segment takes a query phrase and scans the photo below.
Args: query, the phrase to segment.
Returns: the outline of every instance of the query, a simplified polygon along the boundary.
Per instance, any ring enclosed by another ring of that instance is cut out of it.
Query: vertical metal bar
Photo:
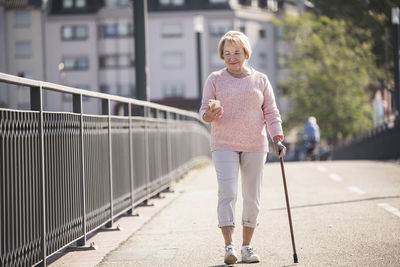
[[[73,112],[76,113],[80,113],[80,152],[81,166],[80,170],[81,178],[81,191],[82,189],[81,196],[82,200],[81,204],[82,214],[82,238],[78,240],[77,244],[79,245],[77,246],[84,246],[86,243],[86,220],[87,222],[86,213],[86,191],[85,184],[86,186],[85,171],[84,152],[83,129],[83,113],[82,94],[74,94],[73,97]]]
[[[201,106],[202,94],[202,69],[201,50],[201,32],[199,31],[197,32],[196,33],[196,41],[197,55],[197,59],[198,67],[197,65],[198,87],[198,103],[199,107]]]
[[[149,197],[151,192],[150,191],[150,178],[149,163],[150,159],[149,152],[149,140],[148,123],[148,119],[150,110],[151,109],[146,106],[144,106],[144,130],[145,150],[145,166],[146,180],[147,186],[146,184],[147,197]]]
[[[108,115],[108,147],[109,167],[109,173],[110,193],[110,220],[106,225],[106,227],[111,228],[113,225],[113,190],[112,163],[112,147],[111,128],[111,124],[110,103],[110,99],[103,99],[102,102],[102,114],[104,115]]]
[[[110,221],[105,226],[110,228],[113,226],[114,212],[114,202],[113,185],[112,164],[112,148],[111,127],[111,114],[110,99],[103,99],[103,109],[106,105],[107,109],[108,121],[108,163],[109,167],[110,187]],[[105,101],[107,101],[107,104],[105,104]],[[102,111],[105,112],[105,110]]]
[[[157,109],[158,110],[155,110],[156,123],[155,140],[152,142],[156,143],[155,148],[155,161],[157,173],[157,177],[156,179],[158,180],[157,184],[160,185],[161,185],[162,170],[161,157],[161,133],[160,131],[161,127],[159,119],[161,118],[161,111]]]
[[[171,120],[171,116],[170,112],[166,112],[166,118],[167,124],[166,122],[167,145],[167,170],[169,178],[169,183],[171,186],[172,182],[172,172],[171,174],[172,168],[172,161],[171,163],[172,157],[171,141],[170,124]]]
[[[133,147],[132,128],[132,124],[131,119],[132,121],[131,115],[132,117],[131,110],[132,107],[130,103],[127,103],[127,112],[129,123],[128,122],[129,131],[128,129],[129,137],[129,171],[131,187],[131,209],[127,212],[130,214],[134,213],[133,212],[134,204],[134,181],[133,162],[133,150],[132,145]]]
[[[44,163],[44,139],[43,116],[43,91],[42,86],[38,87],[30,87],[31,106],[31,110],[40,111],[39,122],[39,137],[40,135],[39,143],[39,152],[40,156],[39,163],[40,164],[39,169],[40,181],[41,205],[42,232],[41,237],[41,251],[42,261],[39,266],[43,267],[47,267],[46,260],[47,255],[46,250],[47,245],[46,242],[46,203],[45,186]]]

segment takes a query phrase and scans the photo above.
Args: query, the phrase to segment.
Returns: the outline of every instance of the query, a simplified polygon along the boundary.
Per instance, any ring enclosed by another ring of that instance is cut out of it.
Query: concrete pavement
[[[400,164],[366,161],[331,161],[325,162],[286,163],[286,176],[289,190],[297,252],[300,264],[293,264],[292,250],[279,163],[266,163],[262,191],[262,209],[260,215],[260,224],[255,233],[253,244],[257,252],[261,257],[261,262],[250,266],[400,266]],[[135,266],[223,266],[223,240],[217,225],[216,209],[217,193],[217,186],[214,168],[210,165],[179,183],[176,188],[180,194],[145,225],[120,246],[105,257],[98,266],[110,266],[114,267]],[[239,248],[241,243],[241,228],[237,227],[234,240]],[[238,198],[236,220],[240,223],[241,207],[241,197]]]

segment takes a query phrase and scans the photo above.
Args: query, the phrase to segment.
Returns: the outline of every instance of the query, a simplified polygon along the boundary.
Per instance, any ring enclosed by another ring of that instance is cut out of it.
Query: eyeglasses
[[[224,52],[224,58],[234,58],[239,57],[243,55],[243,52],[236,52],[233,54],[225,54]]]

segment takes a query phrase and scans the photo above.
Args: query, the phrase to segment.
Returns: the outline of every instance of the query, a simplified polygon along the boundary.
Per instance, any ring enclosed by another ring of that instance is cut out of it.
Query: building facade
[[[0,7],[0,72],[2,72],[22,77],[40,80],[45,80],[44,39],[43,41],[44,31],[44,12],[42,8],[42,2],[39,0],[34,1],[4,1]],[[26,109],[30,107],[29,91],[24,88],[20,88],[15,86],[0,84],[0,101],[4,107]]]
[[[42,15],[40,20],[45,26],[39,29],[31,7],[30,22],[18,22],[31,25],[15,26],[16,17],[23,21],[29,20],[20,12],[10,11],[6,8],[0,10],[0,14],[6,22],[5,33],[5,46],[0,48],[8,51],[6,55],[15,55],[15,64],[11,64],[0,57],[0,69],[3,59],[7,68],[4,72],[79,88],[130,97],[136,97],[135,79],[134,34],[132,0],[55,0],[48,1],[46,18],[39,9],[37,13]],[[284,7],[285,1],[267,0],[209,0],[205,1],[187,0],[148,0],[148,35],[147,39],[148,69],[148,78],[151,101],[197,111],[200,98],[198,72],[200,64],[202,74],[201,83],[203,84],[210,73],[224,67],[224,62],[218,57],[217,46],[222,35],[229,30],[238,30],[243,32],[249,37],[253,50],[250,65],[269,76],[272,86],[276,88],[279,75],[279,43],[276,37],[276,29],[271,20],[279,16],[279,10]],[[72,98],[68,95],[53,92],[46,94],[45,105],[47,110],[72,111]],[[84,98],[84,112],[99,113],[101,104],[96,99]],[[196,21],[202,21],[201,43],[201,65],[197,59],[196,30]],[[24,64],[16,55],[19,53],[27,53],[23,57],[30,64]],[[302,0],[295,0],[288,4],[292,6]],[[29,35],[32,39],[31,44],[25,40]],[[36,68],[26,67],[33,64]],[[43,50],[47,51],[44,58]]]

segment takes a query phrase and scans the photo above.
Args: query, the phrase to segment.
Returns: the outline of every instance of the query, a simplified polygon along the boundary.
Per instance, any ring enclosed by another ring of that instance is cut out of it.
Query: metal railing
[[[85,245],[88,234],[102,227],[111,227],[115,218],[127,212],[131,212],[134,207],[169,187],[171,183],[179,178],[192,167],[209,159],[209,130],[201,122],[195,113],[138,100],[72,88],[50,83],[26,79],[0,73],[0,82],[24,86],[30,91],[31,110],[26,111],[6,109],[0,109],[0,202],[1,266],[46,266],[46,259],[58,251],[74,243],[80,246]],[[73,112],[51,112],[43,110],[43,90],[48,90],[71,94],[73,103]],[[102,100],[102,115],[84,115],[82,97],[92,97]],[[110,114],[110,101],[122,103],[124,110],[124,116],[114,116]]]
[[[381,160],[400,159],[400,119],[398,118],[394,123],[393,127],[389,127],[386,125],[376,128],[365,134],[360,135],[356,138],[347,143],[341,145],[335,148],[331,153],[331,158],[334,160]]]

